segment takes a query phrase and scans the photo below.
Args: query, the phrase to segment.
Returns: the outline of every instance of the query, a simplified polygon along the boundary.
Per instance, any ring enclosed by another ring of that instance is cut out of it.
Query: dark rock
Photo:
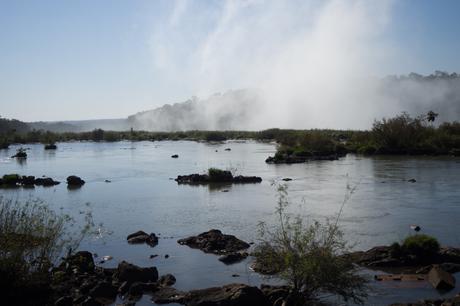
[[[186,245],[192,248],[196,248],[201,250],[207,253],[211,253],[221,255],[229,253],[236,252],[249,248],[249,244],[239,239],[232,235],[221,234],[221,231],[213,229],[207,232],[202,233],[197,236],[193,236],[186,238],[178,240],[178,244]]]
[[[158,281],[159,284],[163,286],[171,286],[175,284],[176,282],[176,278],[171,274],[167,274],[162,276],[161,276],[159,280]]]
[[[130,287],[128,291],[128,295],[132,297],[135,297],[140,296],[147,292],[151,292],[156,291],[158,287],[157,283],[151,282],[134,282]]]
[[[33,176],[23,176],[21,182],[22,185],[27,186],[33,186],[35,183],[35,177]]]
[[[175,154],[170,157],[172,158],[177,158],[180,156],[177,154]]]
[[[67,182],[68,186],[72,186],[77,187],[81,186],[85,184],[85,183],[84,179],[83,181],[80,177],[73,175],[67,177]]]
[[[263,293],[259,288],[250,286],[243,284],[231,284],[220,287],[216,287],[198,290],[193,290],[185,294],[183,301],[186,305],[195,306],[251,306],[255,305],[262,306],[269,305],[267,299]]]
[[[73,304],[73,300],[71,296],[64,296],[55,301],[54,305],[57,306],[72,306]]]
[[[232,274],[232,277],[240,277],[240,275],[238,274]]]
[[[174,180],[180,184],[201,184],[224,183],[260,183],[262,180],[262,178],[254,176],[244,176],[240,175],[235,177],[234,178],[230,171],[226,171],[220,170],[216,175],[200,174],[180,175]]]
[[[287,286],[274,286],[270,285],[262,284],[260,288],[261,290],[268,300],[270,305],[274,305],[276,301],[281,299],[282,300],[286,299],[290,292],[289,287]]]
[[[292,179],[290,178],[284,178],[281,180],[286,181],[292,181]]]
[[[68,257],[63,261],[62,265],[64,265],[68,269],[72,270],[77,269],[75,270],[79,273],[90,272],[94,272],[95,267],[93,257],[91,253],[87,251],[80,251],[75,254]]]
[[[167,253],[164,257],[166,258],[166,259],[170,257]]]
[[[92,290],[91,288],[89,295],[94,298],[94,299],[100,303],[104,304],[108,304],[116,299],[117,292],[117,288],[110,283],[103,281],[96,284],[96,285]]]
[[[128,283],[141,282],[154,282],[158,280],[158,272],[156,267],[149,267],[143,268],[123,261],[118,264],[117,278],[120,282],[127,281]]]
[[[225,151],[231,151],[231,148],[226,148]]]
[[[412,178],[413,179],[409,179],[408,182],[413,183],[417,182],[416,181],[416,179]]]
[[[132,244],[136,244],[145,243],[153,247],[157,245],[158,243],[158,238],[154,233],[148,234],[143,231],[139,231],[128,235],[127,239],[128,243]]]
[[[158,257],[158,254],[153,254],[149,256],[150,259],[154,259],[152,258]]]
[[[227,254],[220,257],[219,256],[219,261],[220,261],[228,265],[240,262],[246,258],[247,258],[248,254],[249,253],[243,252],[235,252],[233,253]]]
[[[174,288],[170,287],[163,287],[161,288],[160,288],[156,291],[152,293],[152,300],[157,304],[164,304],[175,303],[184,304],[184,298],[186,294],[186,293],[179,291]]]
[[[16,158],[23,159],[27,158],[27,154],[25,150],[23,149],[18,149],[16,154],[12,156],[12,158]]]
[[[34,182],[36,186],[42,186],[47,187],[57,185],[61,183],[57,181],[55,181],[51,178],[45,177],[43,178],[36,178]]]
[[[130,287],[130,283],[129,283],[126,281],[125,281],[119,286],[118,290],[118,294],[119,292],[122,296],[123,295],[127,292],[128,292],[128,291]]]
[[[438,266],[434,266],[430,271],[428,274],[428,280],[432,286],[436,289],[441,290],[449,290],[455,288],[455,278],[449,273],[445,271],[440,267]]]
[[[44,147],[45,150],[56,150],[57,148],[58,147],[54,144],[46,144]]]

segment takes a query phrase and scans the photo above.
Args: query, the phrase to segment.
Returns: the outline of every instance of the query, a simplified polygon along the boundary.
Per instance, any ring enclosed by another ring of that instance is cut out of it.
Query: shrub
[[[233,177],[232,173],[230,171],[218,169],[219,168],[209,168],[208,171],[208,175],[211,181],[231,181]]]
[[[352,300],[356,303],[362,303],[366,295],[366,279],[356,273],[355,269],[350,260],[342,256],[349,248],[337,224],[326,223],[322,224],[316,221],[310,224],[305,224],[302,219],[298,216],[292,220],[285,211],[288,205],[287,194],[287,187],[281,185],[278,190],[279,194],[277,209],[278,224],[273,231],[269,230],[263,222],[260,226],[261,243],[256,246],[254,254],[257,266],[273,272],[287,281],[291,288],[289,300],[294,300],[296,305],[305,305],[308,301],[318,297],[320,293],[328,292],[339,295],[347,301]]]
[[[87,214],[86,223],[82,228],[80,233],[73,232],[70,228],[75,228],[73,220],[66,215],[57,214],[40,201],[30,201],[22,203],[0,198],[0,276],[0,287],[4,293],[2,299],[11,300],[22,305],[33,304],[31,305],[44,304],[48,296],[50,277],[50,269],[66,251],[70,253],[77,248],[81,240],[90,230],[92,223],[90,212]]]
[[[439,242],[433,237],[423,234],[415,234],[417,235],[410,236],[405,239],[402,245],[403,250],[406,255],[412,256],[421,261],[426,261],[431,259],[436,256],[440,248]]]

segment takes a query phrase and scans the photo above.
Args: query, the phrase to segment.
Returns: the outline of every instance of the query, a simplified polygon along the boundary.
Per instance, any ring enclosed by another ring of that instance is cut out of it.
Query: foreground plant
[[[59,260],[61,256],[70,254],[77,249],[83,238],[88,235],[93,225],[92,218],[90,210],[85,215],[85,221],[83,227],[76,227],[73,219],[66,215],[56,213],[40,200],[21,202],[9,200],[0,197],[0,290],[3,291],[2,298],[26,305],[31,298],[28,294],[34,294],[34,304],[46,300],[49,293],[50,270]]]
[[[351,300],[356,303],[362,303],[366,296],[366,279],[358,274],[356,269],[349,260],[340,255],[347,252],[349,248],[337,223],[327,222],[323,224],[317,221],[308,224],[299,216],[291,219],[285,210],[289,204],[286,186],[278,186],[279,197],[276,212],[279,222],[274,230],[270,230],[264,223],[260,223],[260,231],[261,243],[256,247],[254,255],[258,266],[268,268],[275,274],[288,282],[291,288],[291,293],[288,298],[289,302],[295,305],[303,305],[325,293],[332,293],[340,296],[346,301]]]

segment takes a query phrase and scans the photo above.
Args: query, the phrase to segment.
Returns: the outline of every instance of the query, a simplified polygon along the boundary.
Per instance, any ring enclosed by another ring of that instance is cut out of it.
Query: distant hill
[[[138,113],[128,117],[128,125],[136,130],[163,131],[202,130],[237,130],[248,129],[258,108],[262,106],[262,99],[258,91],[254,90],[244,89],[240,90],[229,91],[223,94],[215,94],[206,99],[201,99],[194,97],[184,102],[171,105],[167,104],[161,107],[151,110]]]

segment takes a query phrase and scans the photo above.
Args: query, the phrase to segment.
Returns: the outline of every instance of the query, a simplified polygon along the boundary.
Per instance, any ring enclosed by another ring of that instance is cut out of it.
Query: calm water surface
[[[82,248],[102,255],[111,255],[115,258],[102,265],[112,267],[123,259],[142,266],[155,265],[161,274],[172,273],[177,277],[176,288],[187,290],[243,281],[255,285],[268,281],[249,270],[250,259],[236,265],[226,266],[217,260],[216,256],[176,244],[177,239],[216,228],[250,242],[257,242],[257,225],[261,220],[273,225],[277,194],[276,184],[286,177],[294,179],[286,183],[291,203],[290,211],[304,215],[308,219],[323,219],[335,217],[349,188],[357,188],[346,204],[340,222],[348,238],[357,250],[401,240],[411,232],[409,225],[418,223],[425,233],[436,236],[442,244],[460,246],[458,223],[460,219],[460,159],[450,158],[366,157],[351,155],[337,161],[320,161],[294,165],[268,165],[263,161],[275,152],[275,145],[251,142],[229,142],[222,144],[165,141],[161,142],[133,142],[101,143],[83,142],[59,143],[57,151],[44,151],[42,145],[27,145],[29,157],[22,164],[11,158],[17,147],[11,146],[9,150],[0,150],[0,174],[13,173],[39,176],[46,175],[63,182],[68,175],[76,174],[88,182],[79,190],[68,190],[65,183],[47,188],[0,190],[2,197],[14,199],[38,198],[81,221],[88,202],[101,233],[83,242]],[[230,169],[237,174],[262,176],[262,184],[233,185],[216,187],[179,185],[173,180],[177,175],[204,172],[210,167]],[[367,304],[376,305],[415,300],[424,297],[438,297],[438,293],[426,285],[406,284],[373,284],[374,289]],[[161,234],[160,244],[154,248],[143,245],[127,245],[126,235],[140,229]],[[148,297],[144,297],[140,305],[152,305]],[[180,154],[178,159],[171,159],[171,154]],[[153,260],[148,257],[152,254],[161,255]],[[416,183],[406,182],[414,177]]]

